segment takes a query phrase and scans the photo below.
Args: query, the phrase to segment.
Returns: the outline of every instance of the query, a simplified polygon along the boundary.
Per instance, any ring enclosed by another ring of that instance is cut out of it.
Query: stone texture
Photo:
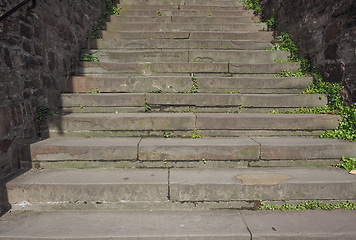
[[[263,10],[263,18],[268,19],[274,17],[278,23],[277,28],[277,32],[290,32],[293,40],[297,42],[300,49],[300,55],[311,60],[315,66],[319,66],[326,81],[336,82],[341,84],[345,89],[344,100],[352,106],[355,102],[355,85],[356,79],[353,73],[354,69],[353,65],[356,63],[356,55],[354,51],[356,43],[355,36],[355,27],[356,2],[352,0],[318,0],[312,1],[304,0],[300,1],[284,0],[262,0]],[[336,66],[337,71],[331,70],[329,66]]]
[[[0,142],[11,142],[11,147],[5,147],[9,150],[5,153],[8,167],[0,168],[0,173],[9,167],[15,172],[20,160],[17,152],[25,142],[34,141],[39,133],[38,127],[35,123],[35,116],[36,106],[41,105],[53,108],[58,99],[71,68],[71,61],[78,58],[84,39],[91,34],[91,29],[101,14],[105,6],[105,1],[90,0],[85,2],[81,1],[69,0],[64,5],[62,1],[56,0],[52,1],[37,1],[37,7],[31,10],[25,10],[32,1],[0,24],[0,73],[1,77],[0,84]],[[1,0],[1,16],[5,10],[9,10],[15,5],[14,1]]]
[[[148,211],[138,211],[80,211],[34,212],[27,211],[8,214],[4,219],[5,222],[0,226],[0,235],[5,236],[15,240],[24,239],[39,239],[48,240],[54,237],[58,239],[69,240],[90,239],[103,240],[112,238],[119,240],[129,239],[136,240],[142,239],[147,240],[171,240],[176,239],[199,240],[250,240],[250,234],[239,212],[235,211]],[[23,226],[17,229],[16,226]]]
[[[300,169],[280,168],[282,169],[262,168],[248,169],[172,169],[170,172],[170,194],[171,200],[178,201],[208,201],[241,200],[254,200],[267,199],[275,201],[284,200],[292,200],[307,199],[311,200],[318,199],[322,200],[343,199],[355,199],[356,195],[356,178],[352,175],[338,169],[319,169],[321,168]],[[248,184],[244,184],[237,178],[244,178],[247,174],[252,178],[261,180],[261,176],[266,176],[269,181],[281,176],[282,173],[285,179],[271,185],[266,185],[262,184],[258,181],[251,182]]]
[[[24,202],[35,204],[43,202],[77,202],[81,203],[86,202],[109,202],[132,201],[167,201],[168,191],[167,185],[168,181],[168,174],[167,170],[153,169],[146,171],[143,169],[117,169],[113,170],[99,169],[69,170],[60,169],[62,170],[31,170],[11,181],[6,184],[8,192],[9,203],[12,204]]]

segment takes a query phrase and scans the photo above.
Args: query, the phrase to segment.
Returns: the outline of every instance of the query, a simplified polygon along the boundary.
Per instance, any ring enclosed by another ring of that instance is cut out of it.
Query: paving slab
[[[141,141],[139,147],[139,159],[143,161],[152,160],[161,160],[172,161],[176,160],[197,161],[212,160],[216,161],[225,160],[258,160],[259,156],[259,144],[248,138],[224,138],[190,139],[162,139],[146,138]]]
[[[273,41],[273,33],[266,31],[251,32],[253,31],[245,32],[211,32],[197,31],[193,32],[183,31],[179,32],[171,31],[167,31],[163,32],[159,31],[123,31],[119,32],[105,31],[101,31],[100,34],[103,39],[209,39],[232,40],[230,39],[239,40],[262,40]]]
[[[352,200],[356,199],[356,178],[347,172],[342,170],[329,168],[294,169],[288,168],[251,168],[247,169],[172,169],[170,172],[170,197],[172,201],[213,201],[236,200],[269,200],[273,201],[286,200],[308,200],[321,199],[319,200],[346,199]]]
[[[275,138],[271,137],[269,138],[252,138],[257,142],[261,144],[261,159],[264,160],[287,159],[292,159],[299,160],[304,159],[308,160],[317,159],[339,159],[343,157],[349,158],[350,157],[356,156],[356,143],[338,139],[302,138]]]
[[[50,138],[31,145],[31,157],[32,161],[67,161],[71,160],[80,161],[102,161],[133,160],[137,160],[137,149],[140,138]]]
[[[239,32],[248,31],[246,32],[255,31],[262,31],[267,29],[267,25],[260,23],[228,23],[224,24],[218,23],[177,23],[155,22],[116,22],[114,23],[107,23],[107,31],[113,32],[130,31],[136,32],[139,31],[159,31],[163,32],[170,31],[199,31],[222,32]],[[141,12],[136,12],[139,17],[142,13],[150,14],[145,11],[139,11]],[[224,11],[222,14],[226,14]]]
[[[120,16],[126,17],[127,16],[164,16],[162,17],[169,16],[203,16],[208,17],[209,15],[217,17],[226,16],[232,17],[237,16],[247,16],[252,17],[254,16],[252,11],[234,10],[216,10],[198,9],[196,6],[195,9],[186,9],[182,10],[168,9],[157,9],[156,7],[156,10],[152,9],[144,10],[146,9],[121,9],[120,12]]]
[[[144,106],[145,97],[145,93],[136,93],[132,94],[122,93],[119,94],[115,93],[111,93],[89,94],[76,94],[70,93],[72,94],[61,94],[61,106],[57,107],[85,107],[89,106],[94,107],[140,107]]]
[[[138,74],[142,75],[147,76],[154,74],[160,74],[165,73],[170,74],[183,73],[187,74],[198,73],[229,73],[229,64],[221,62],[215,63],[203,63],[194,62],[196,63],[178,62],[163,62],[159,63],[157,62],[149,63],[151,62],[141,63],[134,62],[122,63],[96,62],[82,62],[80,67],[77,69],[79,74],[96,74],[111,74],[116,76],[119,74]],[[256,67],[256,64],[252,67]]]
[[[118,49],[122,50],[127,49],[131,50],[136,49],[203,49],[207,49],[244,50],[252,49],[257,50],[264,50],[272,47],[271,41],[253,40],[213,40],[215,39],[208,40],[200,39],[202,40],[178,39],[89,39],[88,42],[87,48],[92,49]]]
[[[205,5],[218,6],[243,6],[241,5],[243,4],[238,1],[234,0],[123,0],[119,3],[123,4],[132,5],[163,5],[161,4],[168,5],[200,5],[207,6]]]
[[[79,211],[35,212],[28,211],[9,213],[0,220],[0,239],[12,239],[16,240],[35,239],[69,239],[67,240],[92,239],[102,240],[111,239],[125,240],[132,239],[145,239],[149,240],[160,239],[184,239],[201,240],[205,239],[218,240],[250,240],[250,234],[245,225],[239,212],[235,211],[148,211]]]
[[[88,77],[76,76],[71,78],[68,82],[66,91],[75,92],[86,93],[91,90],[98,89],[102,92],[108,92],[106,93],[115,92],[130,93],[134,92],[139,93],[139,92],[144,93],[150,92],[155,89],[160,89],[164,92],[182,92],[189,91],[192,85],[192,76],[151,76],[143,77],[145,76],[129,77]]]
[[[251,233],[253,240],[264,240],[269,239],[273,240],[298,239],[321,239],[325,240],[344,239],[355,239],[356,233],[356,229],[354,225],[356,221],[356,212],[348,210],[335,210],[331,211],[313,210],[307,211],[286,211],[288,212],[276,211],[272,212],[266,211],[241,211],[241,214]]]
[[[121,49],[119,50],[89,50],[88,52],[95,55],[101,62],[237,62],[242,60],[247,63],[272,63],[276,60],[281,59],[287,59],[290,53],[283,51],[274,51],[252,50],[187,50],[182,49],[180,50],[173,49],[169,50],[156,49],[150,50],[129,50]]]
[[[327,104],[327,99],[325,95],[280,94],[226,94],[206,93],[186,94],[176,93],[172,94],[166,93],[168,94],[146,94],[148,104],[152,106],[156,105],[189,106],[221,107],[224,112],[224,107],[235,106],[239,106],[243,108],[289,108],[312,107],[320,107]],[[199,80],[197,80],[199,85]]]
[[[94,89],[97,89],[101,92],[137,92],[150,92],[154,89],[160,89],[164,92],[182,92],[189,91],[192,85],[192,76],[149,76],[145,77],[141,76],[133,77],[107,77],[103,76],[99,77],[87,76],[73,76],[68,81],[65,92],[75,92],[86,93]],[[242,93],[299,93],[307,87],[312,82],[312,78],[282,78],[244,77],[210,77],[206,76],[202,77],[196,76],[199,86],[198,91],[203,93],[206,92],[227,93],[230,91],[234,91]]]
[[[211,113],[197,113],[197,128],[200,130],[223,130],[221,129],[232,130],[246,129],[253,130],[312,130],[331,129],[336,128],[339,124],[340,117],[335,115],[315,114],[247,114]]]
[[[9,204],[18,204],[23,202],[31,204],[56,202],[59,203],[82,203],[133,201],[166,201],[168,196],[168,174],[167,170],[161,169],[151,169],[147,170],[141,169],[77,169],[66,170],[64,169],[58,170],[37,170],[33,169],[10,181],[6,185],[8,192]]]
[[[163,113],[93,113],[74,113],[65,115],[55,118],[53,122],[50,125],[50,130],[54,132],[56,131],[60,132],[73,131],[114,131],[153,130],[193,130],[195,125],[195,116],[190,113],[177,113],[175,114]]]

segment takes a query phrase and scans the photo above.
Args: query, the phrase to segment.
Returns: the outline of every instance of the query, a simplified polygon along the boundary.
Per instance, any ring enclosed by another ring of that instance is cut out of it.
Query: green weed
[[[191,138],[193,139],[202,138],[202,134],[200,134],[197,129],[198,128],[194,128],[194,129],[191,134]]]
[[[309,201],[295,205],[296,204],[284,204],[280,206],[276,204],[274,205],[270,205],[260,201],[260,205],[259,209],[262,210],[279,210],[283,211],[298,210],[317,210],[315,209],[328,210],[340,209],[351,210],[356,210],[356,203],[350,202],[351,201],[341,202],[337,204],[326,204],[321,201],[312,200],[314,201]]]
[[[199,88],[197,80],[193,75],[192,78],[192,86],[190,90],[184,93],[197,93]]]
[[[346,169],[344,170],[351,172],[349,171],[356,170],[356,158],[345,158],[343,157],[341,161],[335,166],[342,168]]]
[[[244,4],[246,9],[249,10],[253,10],[255,15],[257,15],[261,14],[261,9],[260,0],[241,0],[240,2]]]
[[[101,92],[97,89],[92,89],[94,90],[91,90],[87,93],[90,94],[98,94]]]
[[[151,111],[151,107],[149,105],[147,101],[147,98],[145,98],[144,101],[144,106],[145,112],[150,112]]]
[[[95,54],[82,53],[80,61],[87,62],[98,62],[100,61],[96,56],[95,58]]]
[[[92,35],[89,37],[92,39],[96,39],[100,38],[99,31],[107,29],[106,28],[106,24],[108,17],[108,16],[113,15],[119,16],[121,8],[118,8],[113,5],[112,1],[108,0],[106,0],[106,7],[105,9],[98,20],[98,23],[92,29]]]
[[[150,92],[152,93],[162,93],[162,89],[155,89]]]

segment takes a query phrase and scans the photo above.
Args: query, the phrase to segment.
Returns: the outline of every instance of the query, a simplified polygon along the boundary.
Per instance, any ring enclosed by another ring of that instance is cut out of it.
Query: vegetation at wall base
[[[337,204],[327,204],[320,201],[312,200],[314,201],[308,201],[304,203],[296,204],[284,204],[280,206],[276,204],[277,205],[273,205],[267,204],[262,201],[260,201],[260,205],[259,210],[279,210],[283,211],[298,210],[314,210],[318,209],[323,210],[332,210],[339,209],[352,210],[356,210],[356,203],[350,201],[342,202],[341,202]]]
[[[96,25],[92,28],[92,35],[89,37],[92,39],[96,39],[100,38],[99,31],[107,29],[106,28],[106,23],[108,19],[108,16],[112,15],[119,16],[121,8],[118,8],[114,6],[111,0],[106,0],[106,8],[103,12],[98,20],[98,24]]]
[[[341,161],[336,166],[340,168],[344,168],[345,170],[351,172],[349,171],[356,170],[356,158],[347,158],[343,157]]]
[[[260,0],[241,0],[240,2],[244,4],[246,9],[249,10],[253,10],[255,15],[260,15],[262,8],[261,10]]]
[[[299,62],[301,65],[298,72],[288,71],[283,71],[275,77],[313,77],[313,82],[302,94],[325,94],[328,99],[328,103],[325,107],[302,108],[290,111],[286,111],[282,113],[301,113],[308,114],[312,113],[325,114],[337,114],[342,116],[342,120],[337,128],[332,130],[328,130],[319,137],[324,138],[333,138],[354,141],[356,140],[356,110],[355,106],[345,106],[341,95],[342,87],[339,83],[331,83],[323,81],[323,79],[318,68],[312,66],[307,59],[300,59],[298,56],[298,49],[296,43],[291,40],[290,34],[284,33],[277,37],[281,41],[272,50],[279,50],[290,51],[290,55],[289,60],[293,62]],[[270,113],[280,113],[275,110]]]

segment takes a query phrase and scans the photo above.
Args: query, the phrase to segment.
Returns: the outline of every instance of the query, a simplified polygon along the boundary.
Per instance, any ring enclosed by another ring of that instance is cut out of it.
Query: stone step
[[[229,32],[258,31],[262,31],[267,29],[266,24],[260,23],[229,23],[225,24],[215,23],[172,23],[132,22],[125,23],[118,22],[114,23],[107,23],[107,31],[114,32],[119,32],[123,31],[126,32],[130,31],[134,32],[141,31],[145,32],[146,31],[169,32],[171,31],[175,32],[194,31],[199,31],[222,32]]]
[[[337,127],[341,118],[338,116],[320,114],[322,115],[310,114],[252,114],[206,113],[197,113],[196,127],[203,136],[285,136],[296,136],[319,135],[327,129],[333,129]]]
[[[325,167],[337,164],[342,157],[353,157],[356,153],[356,143],[341,140],[312,138],[290,137],[256,137],[252,138],[209,138],[193,139],[171,138],[50,138],[31,145],[31,158],[33,167],[45,169],[72,168],[143,168],[151,167],[170,168],[175,167],[192,168],[213,168],[268,167],[309,167],[314,166]]]
[[[31,239],[41,239],[45,240],[56,239],[69,240],[90,239],[103,240],[112,239],[121,240],[130,239],[135,240],[142,239],[146,240],[201,239],[207,239],[222,240],[237,239],[246,240],[250,239],[250,234],[239,212],[237,211],[191,211],[187,210],[183,211],[107,211],[80,211],[67,211],[31,212],[27,211],[21,212],[13,212],[6,215],[0,227],[0,239],[26,240]]]
[[[128,5],[158,5],[184,5],[193,6],[197,5],[208,6],[244,6],[237,0],[121,0],[119,4]]]
[[[306,200],[333,200],[337,199],[352,200],[356,199],[356,178],[350,174],[343,170],[327,168],[301,169],[293,169],[289,168],[285,169],[257,168],[259,169],[172,169],[170,172],[170,200],[179,202],[202,201],[234,201],[267,199],[273,201]]]
[[[108,137],[121,136],[163,136],[167,131],[177,136],[190,137],[195,128],[198,132],[194,135],[201,134],[205,136],[284,136],[319,135],[327,129],[333,129],[337,127],[340,120],[340,116],[319,114],[243,114],[221,113],[199,113],[195,114],[191,113],[73,113],[54,118],[49,127],[50,136],[76,136],[97,137],[104,136]]]
[[[326,240],[341,239],[353,239],[356,234],[354,226],[356,219],[356,212],[339,210],[327,211],[314,210],[310,211],[254,211],[220,210],[210,211],[204,210],[192,211],[188,209],[183,211],[170,210],[162,211],[139,210],[131,211],[78,211],[17,211],[9,213],[3,217],[2,225],[0,227],[0,239],[26,240],[41,239],[45,240],[56,239],[70,240],[89,239],[105,240],[109,239],[126,240],[124,239],[145,240],[202,239],[226,240],[235,239],[243,240],[258,239],[273,239],[277,240],[292,239],[322,239]],[[196,203],[197,207],[202,203]]]
[[[87,93],[92,90],[97,89],[101,92],[106,93],[114,92],[135,93],[150,92],[156,89],[160,89],[164,92],[170,93],[177,92],[185,92],[190,90],[192,85],[192,77],[188,76],[150,76],[144,77],[140,76],[134,77],[100,77],[78,76],[74,76],[70,78],[69,77],[66,89],[67,92]],[[206,92],[217,93],[228,93],[229,91],[233,91],[243,93],[299,93],[304,90],[312,82],[312,78],[305,77],[293,78],[278,78],[272,77],[268,78],[258,77],[221,77],[197,76],[196,78],[199,87],[198,91],[202,93]]]
[[[161,16],[165,17],[166,16],[184,16],[191,17],[189,16],[211,17],[220,17],[225,16],[229,17],[246,16],[252,17],[254,16],[252,11],[240,10],[220,10],[210,9],[212,10],[206,9],[185,9],[181,10],[165,9],[144,9],[136,8],[132,10],[130,9],[120,9],[120,16],[126,17],[127,16],[134,17],[144,16],[142,17],[153,16],[157,16],[157,17]]]
[[[145,112],[145,107],[148,103],[152,112],[172,112],[183,111],[206,112],[253,112],[268,113],[271,109],[282,110],[290,110],[303,107],[319,107],[327,105],[327,96],[320,94],[255,94],[239,94],[235,93],[227,94],[204,94],[198,93],[194,94],[186,93],[159,94],[149,93],[105,93],[101,94],[62,94],[60,108],[65,112],[112,112],[116,113],[133,112]]]
[[[118,32],[106,31],[101,31],[100,34],[103,39],[157,39],[190,39],[199,40],[203,39],[228,40],[244,40],[269,41],[273,40],[273,36],[272,32],[263,31],[255,32],[250,31],[248,32],[221,32],[213,31],[215,32],[203,31],[196,31],[192,32],[186,31],[164,31],[166,32],[158,31],[122,31]]]
[[[242,60],[247,63],[273,63],[277,60],[283,61],[288,59],[290,53],[286,51],[276,51],[254,50],[182,50],[126,50],[91,50],[86,53],[93,54],[102,62],[108,62],[112,63],[123,62],[238,62]]]
[[[229,17],[225,16],[217,17],[210,16],[209,18],[200,16],[111,16],[110,21],[112,23],[144,22],[161,23],[190,23],[194,22],[199,23],[230,23],[228,24],[237,23],[256,23],[260,22],[258,18],[253,16],[252,18],[251,16]]]
[[[183,169],[175,168],[173,169],[72,169],[50,170],[31,170],[10,181],[6,185],[9,203],[14,206],[22,204],[32,205],[57,204],[99,204],[127,202],[183,202],[241,202],[258,201],[263,198],[270,201],[315,200],[356,200],[356,178],[352,175],[343,170],[330,168],[281,168],[277,169],[267,168],[229,169]]]
[[[269,63],[258,63],[254,64],[248,63],[236,63],[220,62],[216,63],[200,62],[180,63],[182,62],[170,62],[138,63],[132,62],[120,63],[98,62],[81,62],[80,66],[75,70],[78,75],[101,75],[105,74],[107,76],[122,76],[126,74],[130,76],[141,75],[141,76],[160,75],[170,75],[183,74],[187,75],[198,74],[214,74],[226,76],[242,76],[246,75],[253,76],[272,76],[285,70],[290,71],[298,71],[299,63],[291,62]]]
[[[132,211],[80,211],[40,211],[36,212],[26,211],[17,211],[9,213],[4,217],[0,230],[0,239],[11,239],[16,240],[39,239],[48,240],[56,238],[65,240],[94,239],[100,240],[115,239],[121,240],[128,239],[136,240],[141,239],[153,240],[184,239],[190,240],[195,239],[205,239],[224,240],[237,239],[242,240],[259,239],[274,239],[278,240],[291,239],[322,239],[326,240],[339,239],[353,239],[356,233],[353,223],[356,221],[356,212],[339,210],[329,211],[290,211],[286,212],[280,211],[253,211],[221,210],[209,211],[205,210],[195,211],[188,210],[182,211],[171,210],[163,211],[138,210]]]
[[[87,48],[92,49],[123,49],[127,50],[150,49],[204,49],[227,50],[262,50],[271,49],[273,45],[272,45],[271,41],[253,40],[211,40],[177,39],[131,39],[133,40],[125,39],[90,39],[87,44]]]
[[[235,10],[240,11],[245,10],[245,8],[241,6],[237,6],[219,5],[166,5],[168,4],[162,5],[142,5],[144,4],[137,5],[117,4],[117,8],[121,8],[120,9],[119,11],[132,10],[165,10],[169,9],[174,10],[202,10],[211,11],[209,10],[217,11],[226,10],[231,11]]]

